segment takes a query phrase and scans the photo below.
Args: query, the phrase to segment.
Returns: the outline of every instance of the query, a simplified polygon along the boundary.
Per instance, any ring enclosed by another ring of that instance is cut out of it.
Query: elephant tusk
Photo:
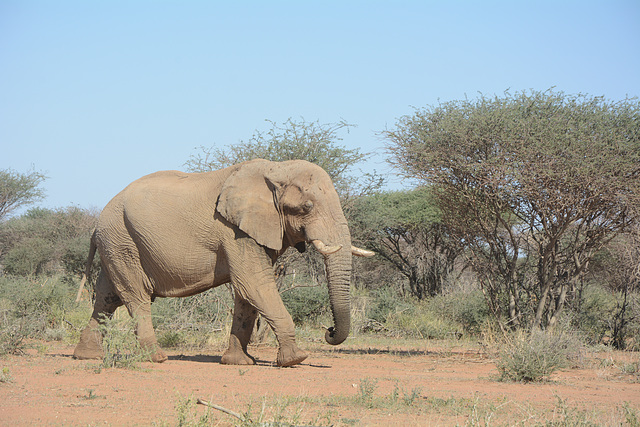
[[[340,245],[332,246],[328,246],[325,244],[320,240],[314,240],[310,243],[312,243],[318,251],[319,252],[324,255],[329,255],[334,253],[341,249],[343,247]]]
[[[370,257],[374,255],[375,255],[375,253],[371,251],[352,246],[351,249],[353,255],[361,257]]]

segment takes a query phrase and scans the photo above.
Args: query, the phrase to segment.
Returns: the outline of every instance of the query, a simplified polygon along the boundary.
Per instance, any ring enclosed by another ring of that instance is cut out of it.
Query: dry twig
[[[245,418],[240,414],[223,407],[206,401],[200,398],[197,399],[197,404],[201,404],[223,412],[229,415],[233,416],[237,418],[243,422],[245,422]]]

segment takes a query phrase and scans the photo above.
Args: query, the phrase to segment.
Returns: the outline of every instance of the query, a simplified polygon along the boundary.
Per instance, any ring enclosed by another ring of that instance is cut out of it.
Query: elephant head
[[[350,297],[349,292],[352,261],[352,253],[361,256],[371,256],[372,252],[352,247],[349,229],[341,207],[338,195],[328,174],[319,166],[300,160],[281,162],[272,162],[264,160],[255,160],[240,164],[224,183],[218,200],[217,211],[228,221],[235,225],[261,245],[280,253],[290,246],[299,246],[311,242],[324,256],[328,282],[330,302],[335,326],[326,331],[325,338],[328,343],[336,345],[344,341],[349,334],[350,324]]]

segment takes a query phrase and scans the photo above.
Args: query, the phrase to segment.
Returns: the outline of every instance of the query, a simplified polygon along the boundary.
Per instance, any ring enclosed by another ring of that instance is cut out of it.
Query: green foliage
[[[391,266],[404,276],[408,283],[410,293],[419,299],[439,294],[453,269],[455,261],[460,253],[459,246],[451,238],[441,221],[441,212],[437,205],[431,188],[423,187],[408,191],[381,192],[361,197],[356,200],[351,211],[350,225],[354,238],[363,242],[366,247],[376,251],[377,257],[362,264],[369,265],[384,262]]]
[[[32,338],[59,340],[69,336],[66,330],[69,326],[68,319],[79,308],[73,301],[74,289],[59,277],[47,278],[43,277],[30,279],[20,277],[0,276],[0,354],[21,352],[25,345],[25,339]]]
[[[611,185],[625,193],[630,199],[619,199],[615,204],[633,201],[639,196],[628,190],[637,190],[635,165],[640,161],[640,120],[638,115],[640,104],[636,98],[612,103],[601,97],[590,97],[586,95],[570,95],[549,90],[542,92],[522,92],[512,95],[507,92],[504,97],[484,97],[442,103],[435,107],[428,107],[400,120],[397,129],[384,132],[393,144],[390,149],[394,163],[412,177],[419,177],[428,182],[450,182],[454,178],[465,178],[464,184],[480,189],[480,184],[491,185],[486,190],[495,190],[494,184],[501,183],[507,186],[499,193],[505,196],[521,194],[543,201],[547,201],[549,210],[562,197],[568,196],[574,201],[612,200],[615,192]],[[529,187],[542,188],[548,189],[554,188],[558,193],[541,191],[536,194],[523,194]],[[585,181],[593,185],[588,193],[578,186]]]
[[[449,339],[458,337],[461,333],[461,328],[457,323],[434,312],[430,308],[428,302],[417,304],[410,309],[397,313],[389,317],[385,324],[388,329],[397,333],[403,336],[425,339]]]
[[[134,333],[136,323],[136,319],[128,317],[124,320],[120,320],[103,316],[99,326],[99,330],[103,336],[103,341],[102,343],[104,354],[101,366],[105,368],[117,368],[140,369],[140,363],[150,361],[150,357],[149,352],[141,346]]]
[[[44,190],[38,187],[46,178],[44,174],[33,171],[27,174],[20,173],[10,169],[0,170],[0,223],[14,211],[19,208],[33,203],[44,198]]]
[[[380,323],[386,323],[390,315],[402,310],[408,308],[408,304],[394,290],[386,288],[379,288],[371,293],[371,302],[367,314],[370,319]]]
[[[365,322],[363,331],[381,331],[394,336],[399,336],[428,339],[443,339],[460,338],[464,336],[479,336],[483,331],[490,320],[487,308],[480,291],[451,293],[421,300],[410,297],[402,297],[390,289],[381,288],[368,294],[367,299],[366,317],[374,324]]]
[[[91,212],[73,207],[54,210],[38,208],[32,209],[20,217],[13,218],[0,224],[0,261],[4,266],[5,273],[23,276],[64,272],[71,276],[78,277],[83,272],[88,250],[90,235],[98,216]]]
[[[176,426],[181,427],[202,427],[214,425],[214,421],[211,417],[209,408],[206,409],[203,415],[198,415],[197,406],[197,398],[190,396],[186,398],[179,397],[178,403],[175,405],[176,419],[177,417]]]
[[[163,347],[194,347],[198,348],[208,344],[213,334],[226,330],[230,325],[233,306],[233,299],[226,287],[213,289],[185,298],[158,298],[152,305],[153,324],[157,334],[159,344]]]
[[[316,286],[303,286],[286,291],[281,294],[282,299],[293,320],[296,325],[301,325],[305,323],[312,323],[329,311],[329,299],[326,287]]]
[[[307,160],[320,166],[329,174],[337,188],[345,188],[352,184],[354,180],[348,175],[348,171],[355,165],[366,158],[366,154],[361,153],[359,149],[349,149],[338,144],[341,139],[338,135],[340,131],[349,129],[352,125],[342,121],[337,123],[323,124],[316,122],[297,121],[289,119],[282,125],[269,121],[272,127],[266,132],[256,131],[249,141],[243,141],[237,144],[231,144],[223,148],[213,147],[209,148],[201,147],[202,152],[191,156],[186,165],[189,170],[195,172],[202,172],[220,169],[245,161],[259,158],[275,161],[282,161],[298,159]]]
[[[27,237],[14,244],[13,248],[9,250],[3,261],[5,265],[5,272],[9,274],[22,276],[37,275],[44,273],[47,265],[51,260],[53,256],[54,250],[46,239],[39,237]]]
[[[10,323],[3,323],[0,327],[0,356],[8,354],[18,354],[22,352],[24,348],[24,341],[28,334],[28,326],[26,321],[22,319],[15,321],[15,320]]]
[[[186,334],[180,331],[162,330],[157,333],[157,337],[158,343],[162,348],[177,348],[182,346],[186,344],[187,342]]]
[[[590,344],[596,344],[600,343],[608,335],[611,318],[611,314],[615,309],[616,304],[615,297],[611,292],[607,292],[604,288],[597,286],[589,286],[583,289],[580,309],[576,314],[574,320],[574,325],[582,331]]]
[[[85,272],[86,264],[89,252],[91,238],[89,233],[83,233],[83,234],[67,239],[64,245],[62,257],[60,261],[65,272],[67,280],[74,278],[81,277]],[[87,283],[95,283],[100,272],[101,268],[99,252],[96,251],[91,269],[91,276]]]
[[[639,302],[640,296],[636,292],[627,294],[621,291],[612,290],[591,283],[583,289],[580,301],[580,306],[575,309],[572,318],[574,327],[584,333],[585,337],[590,344],[613,343],[617,338],[622,338],[626,348],[633,350],[640,348],[640,342],[637,337],[640,336],[640,318],[639,314],[640,306]],[[622,330],[617,320],[620,308],[627,303],[628,319]]]
[[[471,336],[479,336],[485,328],[488,321],[490,321],[490,313],[481,290],[475,290],[470,292],[454,292],[444,295],[434,297],[430,302],[431,310],[441,313],[442,316],[455,322],[462,328],[458,329]]]
[[[0,383],[10,383],[14,381],[12,376],[8,367],[3,367],[1,371],[0,372]]]
[[[382,230],[386,228],[394,228],[411,229],[427,227],[441,221],[441,213],[435,202],[432,192],[428,187],[420,187],[413,190],[393,191],[375,193],[357,201],[358,213],[357,222],[365,223],[374,230]]]
[[[396,404],[402,402],[406,406],[413,406],[421,396],[421,388],[414,388],[409,392],[407,392],[402,389],[396,384],[389,398],[390,404]]]
[[[358,402],[367,407],[373,407],[374,393],[377,387],[377,380],[369,378],[362,378],[360,382],[358,389]]]
[[[467,245],[472,265],[489,297],[492,312],[523,326],[532,323],[539,326],[554,326],[566,302],[576,299],[574,283],[580,278],[594,253],[612,237],[629,227],[640,216],[640,183],[637,166],[640,162],[640,104],[636,98],[611,103],[600,97],[574,96],[550,90],[543,92],[523,92],[494,98],[481,96],[477,99],[448,102],[421,110],[398,121],[397,128],[384,133],[390,144],[392,162],[406,174],[434,187],[443,220],[451,232]],[[520,297],[534,295],[526,301],[537,305],[528,309]],[[532,313],[533,319],[522,319],[526,313]],[[510,296],[500,302],[499,294]]]
[[[623,406],[621,408],[627,424],[632,427],[640,427],[640,417],[637,410],[631,407],[628,402],[624,402]]]

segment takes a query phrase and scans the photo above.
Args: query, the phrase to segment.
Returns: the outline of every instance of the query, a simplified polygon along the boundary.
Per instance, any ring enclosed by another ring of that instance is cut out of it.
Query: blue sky
[[[640,95],[640,0],[570,1],[264,1],[54,1],[0,0],[0,169],[10,168],[24,173],[33,169],[46,173],[44,207],[76,206],[102,208],[115,194],[136,178],[157,170],[180,169],[199,146],[221,146],[249,139],[256,130],[268,130],[270,120],[281,123],[290,118],[329,123],[343,119],[358,126],[342,136],[344,145],[374,154],[361,168],[389,174],[383,142],[377,134],[417,108],[484,93],[490,95],[511,91],[556,89],[569,93],[584,93],[616,100]],[[404,184],[392,177],[391,186],[396,189]]]

